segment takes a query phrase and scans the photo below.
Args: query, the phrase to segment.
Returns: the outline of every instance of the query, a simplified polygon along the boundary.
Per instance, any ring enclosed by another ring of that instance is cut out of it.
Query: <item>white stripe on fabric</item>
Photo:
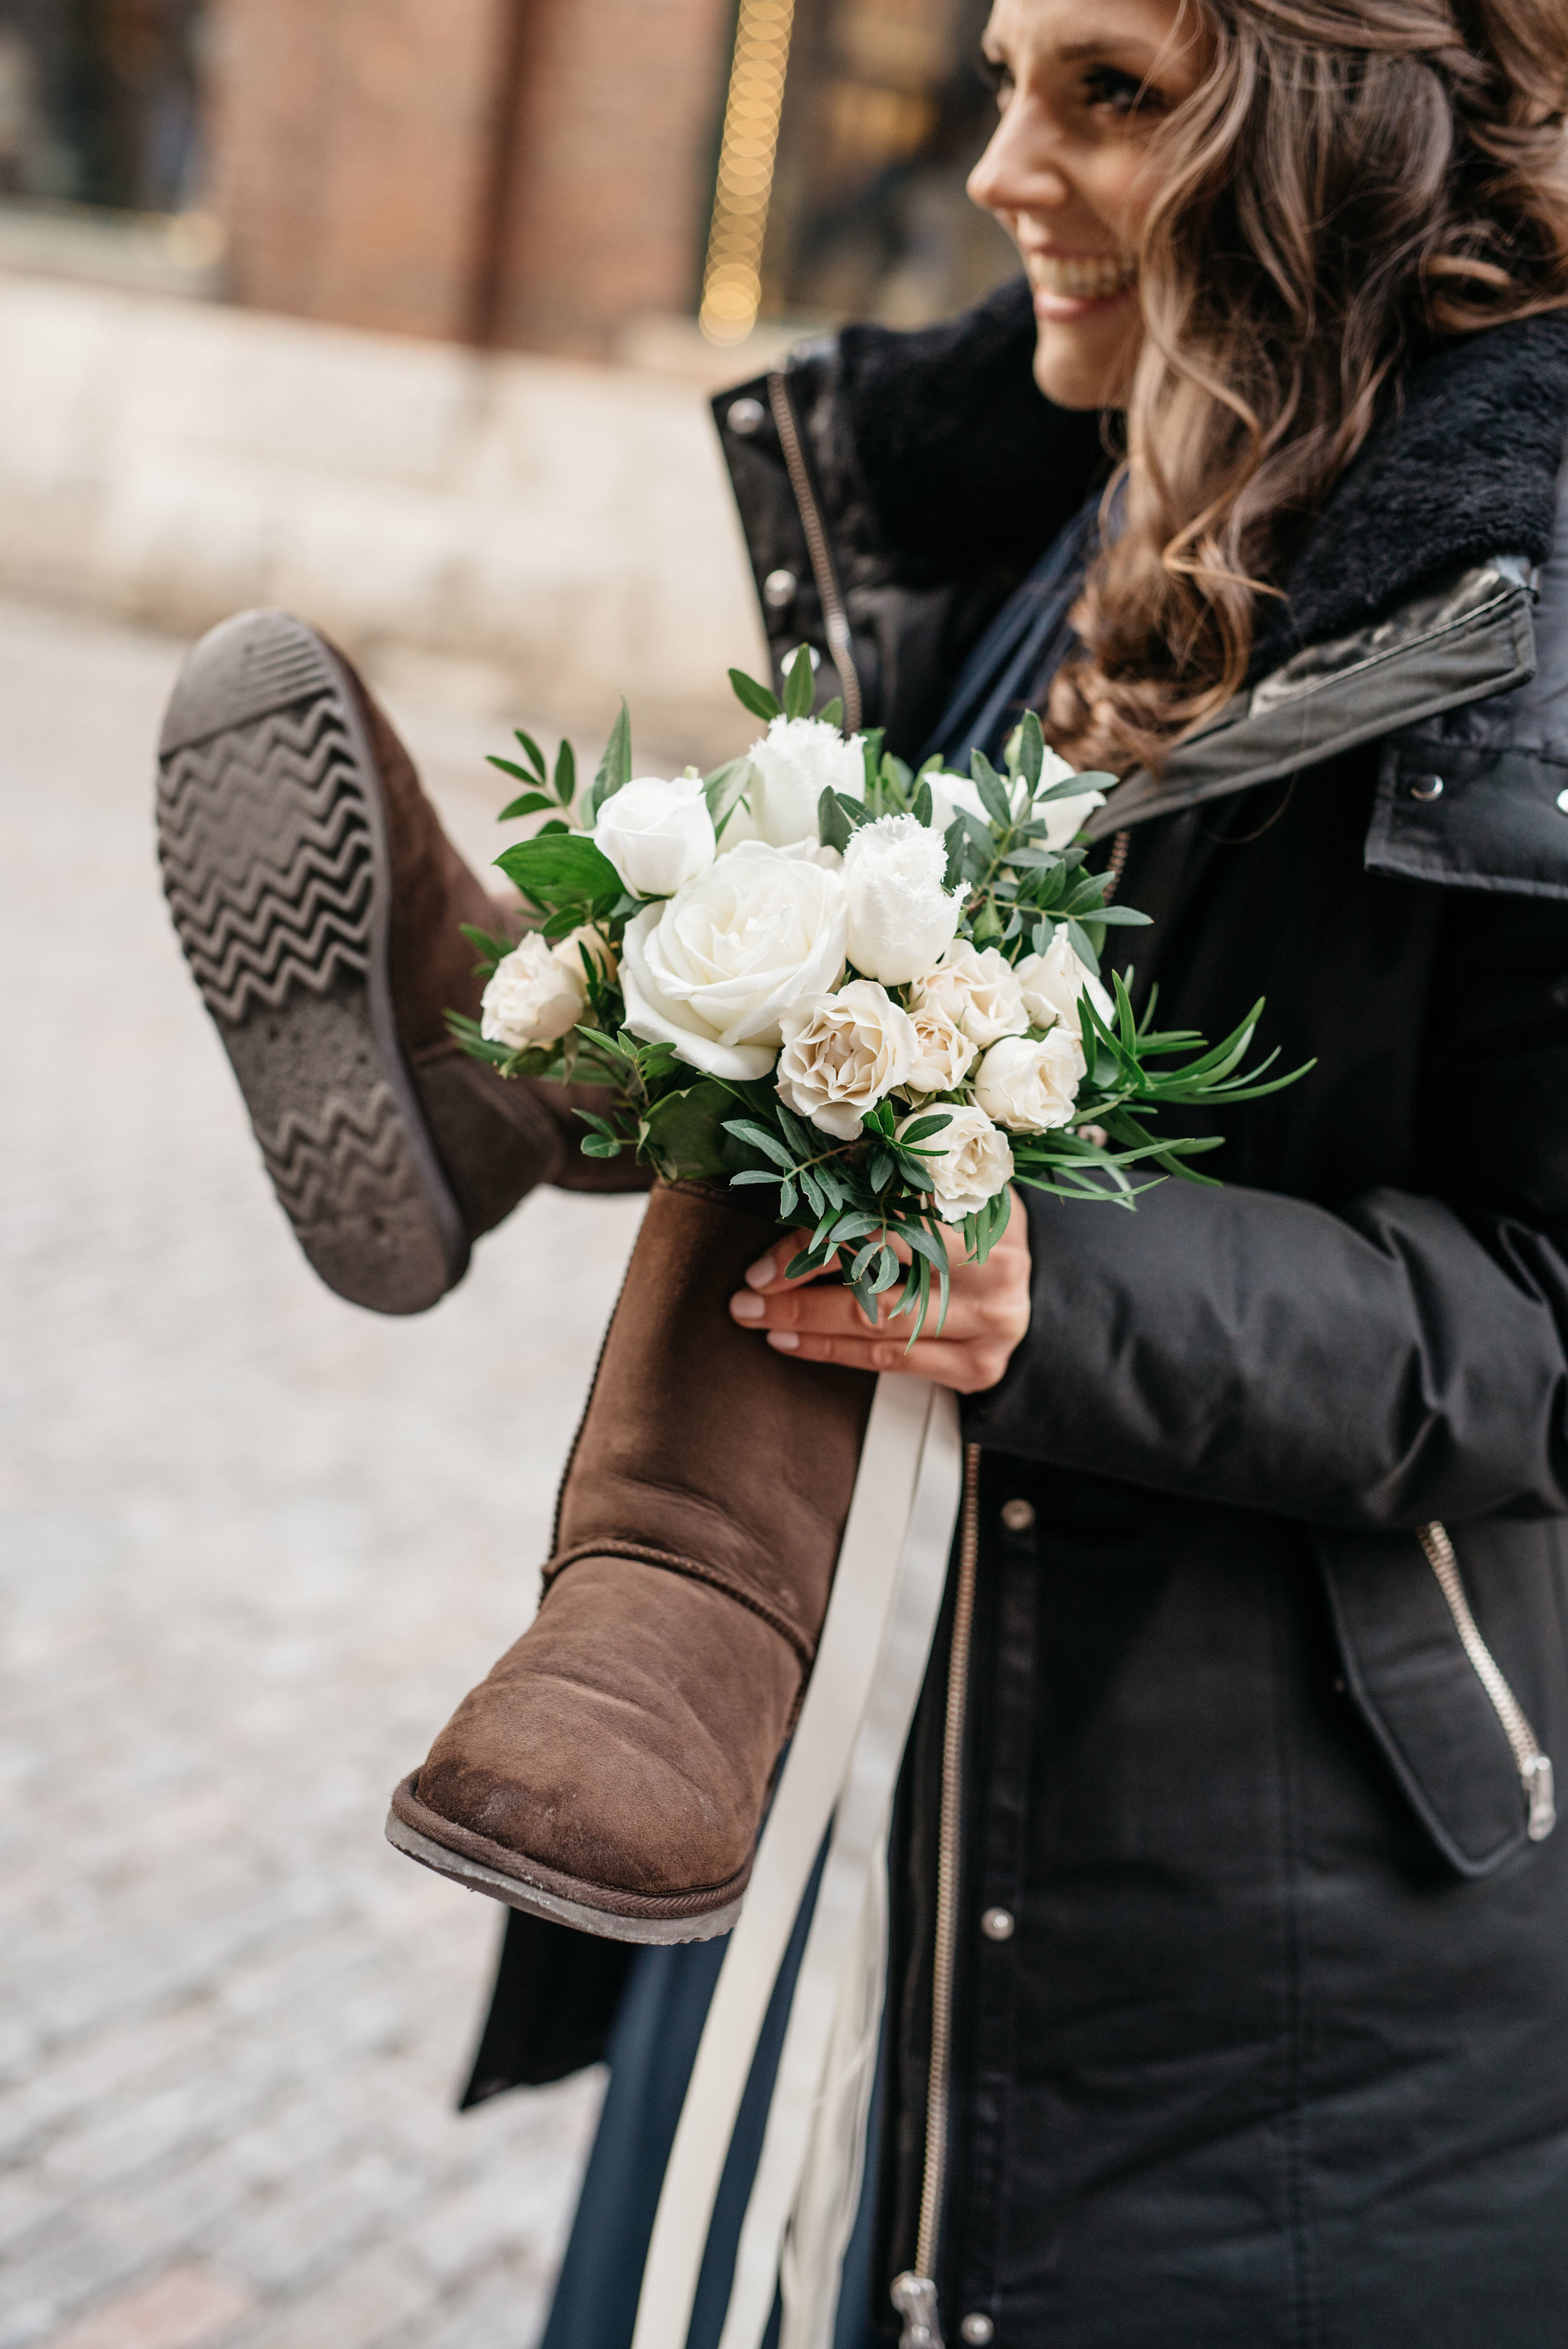
[[[760,2291],[747,2259],[748,2241],[772,2241],[773,2266],[757,2340],[770,2313],[780,2239],[799,2183],[826,2050],[864,1900],[869,1863],[886,1828],[886,1808],[876,1818],[872,1783],[885,1764],[897,1705],[883,1679],[904,1681],[920,1636],[913,1617],[930,1616],[888,1781],[888,1802],[932,1638],[959,1498],[962,1459],[954,1397],[922,1380],[879,1377],[817,1660],[758,1850],[750,1885],[718,1977],[665,2173],[643,2282],[632,2349],[686,2349],[696,2289],[726,2157],[774,1984],[825,1833],[846,1789],[843,1864],[834,1876],[835,1829],[784,2043],[792,2084],[776,2132],[771,2114],[764,2153],[769,2200],[765,2213],[755,2189],[742,2240],[748,2306]],[[932,1553],[940,1549],[934,1602],[929,1599]],[[899,1606],[906,1583],[919,1589],[919,1602]],[[879,1982],[885,1927],[874,1933]],[[860,1880],[853,1883],[851,1843],[859,1851]]]

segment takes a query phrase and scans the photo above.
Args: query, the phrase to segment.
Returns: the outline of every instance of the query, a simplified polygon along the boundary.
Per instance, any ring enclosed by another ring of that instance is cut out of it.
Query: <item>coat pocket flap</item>
[[[1440,730],[1414,730],[1389,736],[1383,750],[1378,790],[1364,853],[1367,867],[1376,872],[1445,885],[1560,899],[1568,897],[1568,763],[1541,748],[1476,744],[1445,739]]]
[[[1489,1875],[1526,1847],[1526,1815],[1518,1765],[1501,1720],[1460,1640],[1446,1600],[1417,1538],[1409,1532],[1320,1535],[1318,1547],[1348,1691],[1438,1849],[1460,1874],[1470,1878]]]

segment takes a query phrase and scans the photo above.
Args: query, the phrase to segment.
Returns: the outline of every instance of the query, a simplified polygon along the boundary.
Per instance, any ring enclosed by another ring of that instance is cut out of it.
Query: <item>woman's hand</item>
[[[979,1392],[996,1384],[1029,1324],[1031,1264],[1025,1209],[1015,1193],[1009,1224],[983,1267],[963,1261],[958,1234],[949,1243],[952,1267],[948,1312],[940,1334],[935,1334],[935,1289],[926,1333],[909,1347],[907,1316],[888,1324],[889,1298],[879,1299],[886,1334],[875,1334],[851,1292],[846,1287],[813,1288],[820,1273],[788,1281],[781,1271],[799,1247],[797,1240],[785,1237],[745,1274],[748,1288],[731,1299],[730,1311],[738,1323],[762,1331],[772,1347],[805,1361],[831,1362],[873,1371],[903,1372],[931,1380],[962,1393]],[[909,1250],[901,1244],[897,1253],[907,1262]]]

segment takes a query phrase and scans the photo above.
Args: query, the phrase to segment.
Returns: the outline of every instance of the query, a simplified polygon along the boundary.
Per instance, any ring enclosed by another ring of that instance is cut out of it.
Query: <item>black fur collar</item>
[[[1270,607],[1260,630],[1253,672],[1274,666],[1299,646],[1346,634],[1395,607],[1425,582],[1491,554],[1511,553],[1543,561],[1551,542],[1557,476],[1568,431],[1568,310],[1500,327],[1451,344],[1408,374],[1398,403],[1336,488],[1302,549],[1288,583],[1288,605]],[[913,333],[852,326],[840,336],[836,397],[876,523],[902,569],[936,579],[1038,553],[1107,470],[1100,419],[1056,409],[1036,388],[1029,370],[1036,330],[1026,282],[1012,279],[961,318]]]

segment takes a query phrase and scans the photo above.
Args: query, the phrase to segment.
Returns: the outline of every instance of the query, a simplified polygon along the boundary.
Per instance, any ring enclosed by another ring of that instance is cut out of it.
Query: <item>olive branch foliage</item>
[[[696,1075],[666,1040],[646,1044],[624,1029],[624,1001],[615,979],[583,947],[587,1017],[555,1044],[519,1050],[484,1038],[477,1021],[449,1011],[447,1023],[464,1050],[500,1073],[605,1089],[606,1109],[578,1108],[585,1155],[611,1159],[628,1150],[665,1178],[721,1182],[748,1192],[802,1239],[788,1277],[836,1268],[871,1321],[909,1316],[912,1344],[935,1301],[939,1329],[949,1295],[948,1226],[935,1214],[930,1163],[958,1095],[929,1097],[902,1124],[886,1099],[866,1116],[859,1137],[841,1143],[789,1111],[768,1079],[749,1081]],[[1127,1173],[1133,1165],[1212,1185],[1191,1161],[1220,1146],[1221,1136],[1162,1138],[1147,1122],[1165,1108],[1254,1100],[1295,1081],[1306,1069],[1268,1078],[1276,1052],[1244,1070],[1263,1004],[1212,1048],[1195,1030],[1155,1029],[1156,995],[1139,1019],[1119,971],[1110,972],[1111,1019],[1107,1020],[1085,994],[1078,1008],[1087,1069],[1068,1128],[1010,1136],[1016,1183],[1054,1195],[1132,1207],[1142,1188]],[[1037,718],[1028,711],[1009,743],[1001,772],[976,750],[970,769],[985,815],[961,809],[945,833],[947,887],[967,890],[961,935],[1009,958],[1046,951],[1060,927],[1082,962],[1098,970],[1109,929],[1146,926],[1149,916],[1107,900],[1108,875],[1088,872],[1084,846],[1049,847],[1045,807],[1116,781],[1112,775],[1079,774],[1041,790],[1045,747]],[[579,798],[574,751],[562,741],[552,772],[532,736],[516,733],[526,765],[496,756],[490,762],[526,788],[501,811],[501,822],[542,815],[546,821],[495,861],[525,897],[545,938],[553,943],[590,925],[618,948],[626,923],[644,908],[589,835],[600,810],[632,777],[630,719],[624,701],[591,786]],[[881,730],[864,735],[865,799],[827,789],[818,803],[820,842],[842,851],[861,824],[903,812],[933,823],[932,759],[917,772],[884,750]],[[813,714],[813,662],[803,645],[786,668],[782,699],[740,670],[728,672],[738,699],[763,722]],[[747,799],[756,771],[747,757],[727,761],[703,780],[717,835]],[[1010,1219],[1007,1186],[959,1226],[967,1257],[983,1264]],[[516,941],[465,925],[481,975],[493,971]],[[841,727],[842,704],[832,700],[817,715]]]

